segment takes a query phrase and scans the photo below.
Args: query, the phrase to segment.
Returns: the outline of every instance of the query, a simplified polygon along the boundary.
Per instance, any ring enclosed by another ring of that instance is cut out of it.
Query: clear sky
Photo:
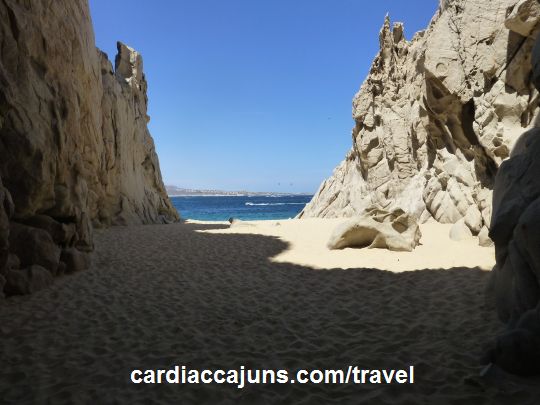
[[[228,190],[313,192],[329,176],[351,147],[351,100],[363,81],[378,50],[378,34],[387,11],[393,21],[404,21],[406,37],[410,39],[415,32],[425,28],[437,9],[438,0],[397,1],[393,0],[144,0],[90,0],[97,45],[114,60],[118,39],[142,53],[148,85],[150,129],[155,141],[165,183],[188,188],[208,188]]]

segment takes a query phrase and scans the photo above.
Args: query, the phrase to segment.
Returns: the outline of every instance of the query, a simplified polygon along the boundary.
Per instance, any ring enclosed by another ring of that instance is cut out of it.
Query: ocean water
[[[189,219],[211,221],[222,221],[227,220],[231,217],[242,220],[273,220],[293,218],[300,212],[311,199],[312,195],[295,195],[293,196],[192,196],[171,197],[171,201],[178,211],[183,219]]]

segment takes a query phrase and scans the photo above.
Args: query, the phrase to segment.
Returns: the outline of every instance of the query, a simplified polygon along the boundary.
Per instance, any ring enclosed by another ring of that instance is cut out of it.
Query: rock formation
[[[447,223],[454,223],[450,236],[457,240],[477,235],[483,247],[495,243],[496,261],[490,289],[494,296],[500,319],[507,323],[507,331],[498,338],[494,349],[489,352],[489,360],[510,372],[525,375],[540,374],[540,209],[540,117],[539,112],[540,64],[540,3],[536,0],[445,0],[426,31],[418,33],[411,41],[404,40],[402,24],[395,24],[391,29],[388,17],[380,34],[381,49],[372,66],[370,73],[353,102],[353,148],[331,177],[323,183],[312,201],[300,215],[328,217],[353,216],[374,205],[393,209],[400,208],[424,220],[431,218]]]
[[[373,63],[369,74],[353,101],[354,128],[352,132],[352,149],[330,178],[323,182],[312,201],[298,217],[353,217],[372,205],[390,210],[400,208],[424,221],[431,218],[444,223],[455,223],[462,219],[474,235],[482,234],[484,244],[490,224],[492,189],[498,167],[509,155],[518,137],[531,123],[538,110],[537,93],[531,80],[530,54],[533,46],[540,9],[536,0],[447,0],[442,2],[439,10],[425,31],[417,33],[411,41],[405,40],[402,23],[391,24],[388,16],[380,33],[380,50]]]
[[[356,247],[379,248],[388,249],[394,251],[411,251],[419,244],[421,237],[421,233],[415,218],[405,213],[399,209],[393,212],[389,212],[382,210],[372,209],[366,211],[362,216],[350,220],[339,225],[332,234],[328,243],[328,249],[342,249],[348,247]]]
[[[508,331],[498,339],[497,347],[492,356],[492,361],[514,373],[525,374],[540,374],[540,235],[538,231],[540,224],[540,129],[535,129],[523,135],[523,145],[512,157],[501,166],[494,189],[493,214],[490,236],[495,241],[496,253],[496,264],[492,275],[493,291],[495,295],[499,317],[508,324]]]
[[[536,127],[526,132],[520,137],[511,153],[511,157],[502,164],[496,177],[493,196],[493,213],[490,234],[495,243],[496,253],[496,265],[492,274],[492,286],[496,301],[499,317],[508,324],[508,331],[498,338],[496,348],[492,351],[490,360],[511,372],[525,375],[540,374],[540,190],[540,125],[537,118]],[[533,53],[534,78],[540,77],[540,35]],[[540,82],[534,80],[538,90],[540,90]]]
[[[31,292],[48,283],[49,276],[88,267],[89,259],[87,253],[93,249],[92,234],[93,227],[175,221],[179,217],[166,195],[153,142],[148,130],[146,84],[141,55],[120,42],[114,70],[104,53],[96,49],[87,1],[26,2],[14,0],[0,2],[0,290],[10,294]]]

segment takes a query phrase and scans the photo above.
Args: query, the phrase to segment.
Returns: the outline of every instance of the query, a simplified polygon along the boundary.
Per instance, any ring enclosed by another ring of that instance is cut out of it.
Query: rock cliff
[[[166,194],[153,141],[148,130],[146,84],[141,55],[120,42],[114,69],[104,53],[96,48],[87,1],[35,1],[5,0],[0,3],[0,282],[0,290],[10,294],[29,292],[50,281],[50,276],[89,266],[87,253],[93,249],[92,227],[177,221],[179,215],[172,206]]]
[[[353,116],[355,123],[352,133],[352,149],[330,178],[323,182],[313,199],[299,217],[349,217],[358,215],[371,206],[392,210],[401,209],[423,220],[433,218],[444,223],[464,222],[473,234],[480,234],[484,243],[490,226],[492,189],[498,167],[507,158],[518,136],[531,124],[538,109],[538,95],[531,80],[530,56],[540,11],[536,0],[448,0],[443,2],[426,30],[418,33],[409,41],[404,38],[402,23],[391,24],[387,16],[380,34],[380,50],[373,63],[368,76],[353,100]]]
[[[459,234],[479,234],[480,244],[487,244],[490,238],[495,242],[496,264],[491,277],[490,296],[494,297],[499,316],[508,326],[485,359],[513,373],[525,375],[540,374],[540,162],[540,2],[536,0],[447,0],[441,1],[439,10],[426,31],[417,33],[411,41],[404,40],[402,24],[391,25],[387,17],[380,34],[381,49],[374,62],[368,77],[353,100],[353,146],[346,158],[322,185],[313,199],[299,216],[342,217],[357,216],[375,206],[391,209],[400,208],[425,220],[431,218],[447,223],[456,223],[449,236],[459,238]]]

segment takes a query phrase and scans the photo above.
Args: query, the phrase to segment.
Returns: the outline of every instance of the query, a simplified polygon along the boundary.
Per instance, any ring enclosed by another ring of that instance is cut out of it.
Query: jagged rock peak
[[[141,54],[132,48],[119,41],[117,43],[117,48],[118,52],[115,58],[115,72],[127,82],[134,87],[141,88],[139,86],[141,82],[146,82],[143,71],[143,60]]]
[[[384,22],[379,34],[379,38],[380,46],[381,50],[386,47],[386,38],[390,37],[391,31],[391,22],[389,14],[387,13],[385,17]]]
[[[395,22],[392,26],[391,21],[389,14],[386,14],[384,22],[379,34],[380,49],[390,48],[390,47],[404,39],[404,25],[400,22]]]
[[[132,90],[136,106],[137,117],[144,117],[147,123],[151,119],[147,114],[147,106],[148,102],[147,91],[148,86],[143,68],[143,59],[141,54],[131,47],[119,41],[117,43],[117,54],[115,58],[115,65],[114,74],[121,85],[126,85]],[[110,64],[108,59],[102,63]],[[102,58],[107,58],[106,54],[102,54]],[[112,68],[106,70],[112,72]]]
[[[381,48],[372,65],[368,76],[353,99],[352,114],[355,124],[352,131],[352,147],[346,158],[321,186],[312,200],[301,213],[299,217],[349,217],[359,215],[373,205],[392,211],[399,208],[424,220],[434,218],[439,222],[454,223],[467,216],[465,222],[474,234],[486,235],[491,221],[491,192],[498,167],[507,158],[518,136],[531,124],[538,109],[535,90],[531,80],[530,54],[538,27],[539,13],[536,0],[448,0],[441,3],[438,11],[425,31],[416,34],[410,42],[403,38],[401,25],[394,25],[393,31],[387,16],[380,34]]]

